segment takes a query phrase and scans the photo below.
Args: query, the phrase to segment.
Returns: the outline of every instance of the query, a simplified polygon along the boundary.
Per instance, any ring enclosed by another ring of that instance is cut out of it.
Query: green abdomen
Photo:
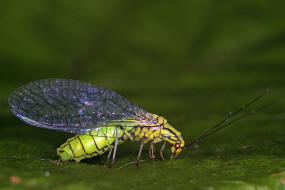
[[[60,156],[63,161],[72,160],[76,160],[74,161],[78,162],[83,159],[88,158],[95,156],[100,155],[113,148],[116,140],[116,133],[120,143],[124,142],[125,138],[123,138],[124,134],[124,131],[113,126],[108,126],[110,127],[106,127],[98,128],[89,132],[88,134],[83,134],[77,135],[67,140],[67,142],[61,145],[57,150],[58,155]]]

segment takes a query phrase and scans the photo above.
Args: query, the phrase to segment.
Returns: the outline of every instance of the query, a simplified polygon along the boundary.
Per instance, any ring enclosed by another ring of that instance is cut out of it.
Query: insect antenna
[[[208,136],[222,129],[227,126],[240,120],[248,117],[251,115],[252,115],[270,105],[275,102],[272,101],[258,108],[233,120],[234,116],[241,112],[245,110],[251,105],[258,101],[259,100],[269,92],[269,89],[266,89],[263,93],[255,98],[250,102],[247,104],[243,106],[233,113],[229,113],[231,114],[226,118],[208,130],[204,132],[201,136],[197,138],[185,146],[184,148],[190,147],[191,145],[196,144]]]

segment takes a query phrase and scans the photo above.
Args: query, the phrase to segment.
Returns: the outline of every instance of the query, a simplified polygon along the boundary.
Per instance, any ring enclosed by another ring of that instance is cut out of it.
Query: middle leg
[[[149,156],[151,159],[155,159],[155,152],[154,141],[152,141],[149,148]]]
[[[164,159],[165,161],[164,155],[163,157],[163,152],[165,148],[166,144],[166,142],[164,142],[160,150],[160,155],[163,161]]]
[[[139,164],[139,162],[142,150],[145,143],[145,139],[142,139],[139,152],[138,155],[136,165],[137,167]]]

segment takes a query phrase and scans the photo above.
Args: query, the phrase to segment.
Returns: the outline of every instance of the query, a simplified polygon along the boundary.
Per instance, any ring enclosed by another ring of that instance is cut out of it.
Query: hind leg
[[[116,128],[116,137],[115,142],[113,155],[112,162],[110,166],[111,168],[115,162],[115,159],[118,145],[118,128]]]
[[[112,156],[112,150],[114,149],[110,149],[108,154],[106,162],[104,163],[105,167],[110,160],[111,154]]]

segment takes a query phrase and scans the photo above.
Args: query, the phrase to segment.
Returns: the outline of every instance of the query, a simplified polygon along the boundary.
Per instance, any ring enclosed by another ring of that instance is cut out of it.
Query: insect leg
[[[137,167],[139,165],[139,161],[143,147],[145,143],[145,141],[146,140],[142,139],[139,152],[138,155],[136,165]]]
[[[59,160],[55,160],[55,164],[58,165],[60,165],[62,161],[62,159],[57,159]]]
[[[152,141],[149,148],[149,156],[151,159],[155,159],[155,151],[154,142]]]
[[[116,128],[116,137],[114,149],[112,161],[111,166],[114,164],[115,160],[116,153],[118,144],[118,128]]]
[[[163,152],[165,148],[166,144],[166,143],[165,141],[160,150],[160,155],[163,161],[164,159],[165,161],[164,155],[163,157]]]
[[[108,154],[106,162],[105,161],[104,165],[107,165],[108,161],[109,162],[111,155],[113,149],[110,149]]]

